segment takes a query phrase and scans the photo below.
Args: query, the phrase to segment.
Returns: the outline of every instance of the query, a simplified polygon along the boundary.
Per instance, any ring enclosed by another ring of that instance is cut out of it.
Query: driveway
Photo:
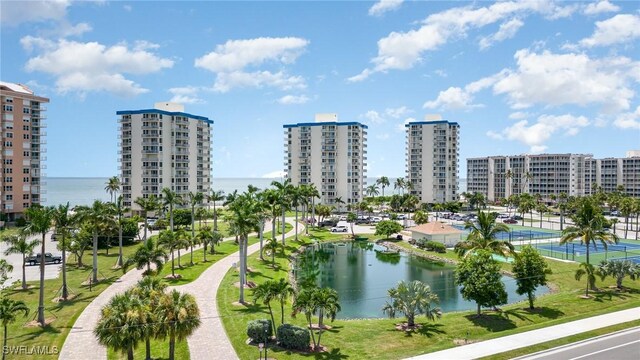
[[[0,242],[0,254],[2,254],[2,258],[7,260],[14,268],[12,272],[9,274],[9,278],[5,285],[8,286],[14,282],[22,279],[22,254],[12,254],[5,256],[4,252],[9,246],[5,242]],[[61,253],[57,248],[57,242],[51,241],[51,232],[45,235],[45,252],[49,252],[60,257]],[[32,281],[39,280],[40,273],[39,269],[39,265],[33,266],[27,265],[25,269],[26,277],[26,281]],[[45,279],[52,279],[57,278],[62,265],[48,264],[45,267]],[[41,244],[34,250],[34,254],[40,252]],[[31,236],[30,239],[40,239],[41,235],[37,236]]]

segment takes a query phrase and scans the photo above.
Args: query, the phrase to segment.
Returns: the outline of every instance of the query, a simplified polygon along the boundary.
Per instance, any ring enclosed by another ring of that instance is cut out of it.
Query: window
[[[26,107],[24,107],[23,110],[23,114],[28,114],[30,113],[30,109]]]
[[[8,132],[4,135],[8,138],[13,138],[13,134],[14,133]]]
[[[23,200],[29,200],[29,194],[23,194]]]
[[[29,177],[23,177],[23,181],[24,183],[28,183],[29,181]]]
[[[11,105],[3,105],[3,110],[7,112],[12,112],[13,110],[13,106]]]
[[[28,174],[30,173],[30,169],[28,168],[23,168],[23,174]]]
[[[7,173],[10,174],[12,173],[12,168],[6,168],[5,167],[4,172],[6,175]]]
[[[28,157],[30,156],[30,152],[28,151],[24,151],[23,154],[24,157]]]
[[[27,140],[28,138],[29,140],[29,134],[23,134],[23,139]]]
[[[13,163],[12,159],[4,159],[4,164],[7,165],[11,165]]]
[[[28,131],[29,130],[29,126],[27,125],[23,125],[23,129],[24,131]]]
[[[5,141],[4,144],[5,147],[12,147],[12,142],[10,141]]]
[[[13,191],[13,186],[5,186],[3,187],[5,192],[9,192]]]
[[[6,97],[5,100],[6,103],[13,103],[13,98],[9,97]]]
[[[5,196],[6,200],[13,200],[13,195],[9,194]]]

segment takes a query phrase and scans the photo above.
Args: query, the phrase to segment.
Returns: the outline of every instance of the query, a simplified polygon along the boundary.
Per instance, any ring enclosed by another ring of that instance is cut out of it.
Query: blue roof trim
[[[206,117],[187,113],[181,112],[171,112],[163,110],[157,109],[145,109],[141,110],[125,110],[116,112],[117,115],[134,115],[141,114],[154,113],[172,116],[183,116],[203,121],[213,125],[214,121],[209,119]]]
[[[441,121],[421,121],[411,122],[407,124],[405,124],[405,127],[409,127],[411,125],[426,125],[445,124],[460,126],[459,125],[457,122],[451,122],[443,120]]]
[[[297,127],[316,126],[332,125],[341,126],[345,126],[354,125],[363,127],[364,129],[368,129],[368,126],[358,122],[310,122],[312,123],[307,123],[287,124],[283,125],[283,128],[293,128]]]

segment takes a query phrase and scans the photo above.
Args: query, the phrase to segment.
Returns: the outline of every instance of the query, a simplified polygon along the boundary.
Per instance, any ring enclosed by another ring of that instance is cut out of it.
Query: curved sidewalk
[[[206,270],[193,282],[181,286],[171,287],[185,293],[190,293],[195,297],[201,313],[201,324],[195,332],[187,338],[191,360],[202,360],[219,359],[232,360],[239,359],[228,337],[218,313],[216,295],[222,281],[228,271],[239,259],[237,251],[221,259]],[[287,218],[286,221],[294,226],[292,230],[285,234],[285,238],[295,235],[295,221]],[[259,242],[250,246],[247,250],[248,256],[259,250]],[[301,223],[297,230],[299,234],[304,231],[304,227]]]

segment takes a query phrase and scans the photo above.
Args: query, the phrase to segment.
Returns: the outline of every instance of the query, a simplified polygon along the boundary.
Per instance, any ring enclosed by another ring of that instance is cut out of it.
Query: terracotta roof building
[[[455,228],[447,224],[437,221],[419,225],[408,229],[411,233],[412,240],[418,240],[424,238],[431,241],[436,241],[444,244],[449,247],[454,245],[463,239],[465,232]]]

